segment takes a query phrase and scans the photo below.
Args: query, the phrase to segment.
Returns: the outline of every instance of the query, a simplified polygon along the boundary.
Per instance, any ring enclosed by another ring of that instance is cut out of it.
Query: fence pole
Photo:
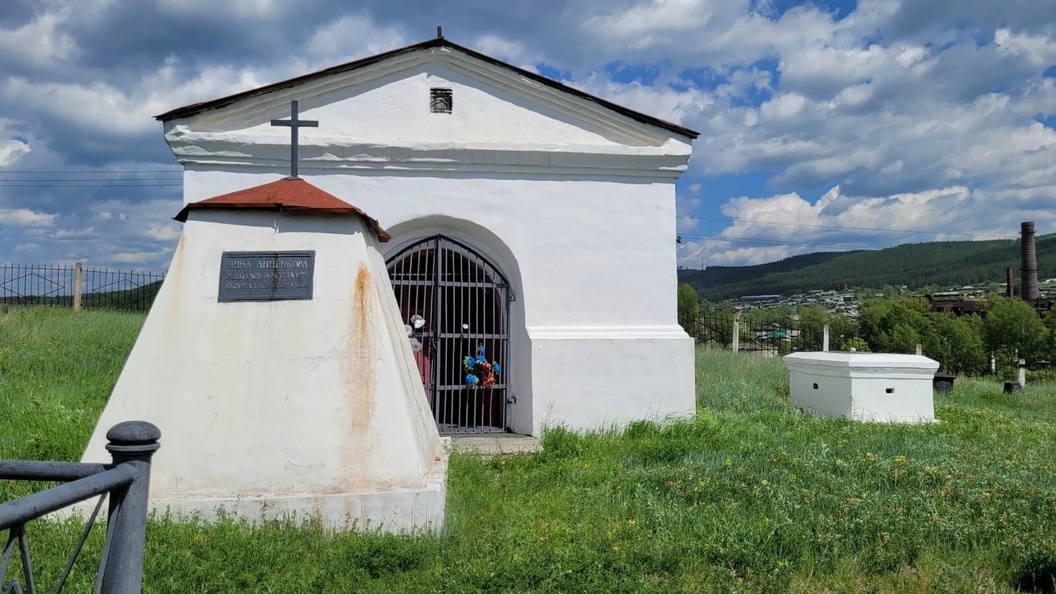
[[[151,459],[160,446],[161,431],[154,425],[144,421],[127,421],[114,426],[106,434],[109,443],[105,447],[112,455],[114,464],[131,464],[138,472],[136,479],[126,487],[112,491],[109,500],[108,531],[111,542],[102,579],[102,592],[109,594],[140,594],[142,587],[142,582]]]
[[[1018,362],[1019,367],[1018,372],[1018,377],[1020,385],[1025,387],[1026,383],[1026,376],[1025,359],[1019,359]]]
[[[830,328],[827,323],[823,328],[823,342],[822,351],[827,353],[830,349]]]
[[[81,307],[82,280],[83,276],[83,268],[81,262],[76,262],[74,269],[73,296],[73,311],[80,311]]]
[[[739,352],[739,334],[740,328],[739,313],[735,315],[733,323],[732,352]]]
[[[921,357],[922,353],[922,347],[921,343],[916,345],[915,354]]]

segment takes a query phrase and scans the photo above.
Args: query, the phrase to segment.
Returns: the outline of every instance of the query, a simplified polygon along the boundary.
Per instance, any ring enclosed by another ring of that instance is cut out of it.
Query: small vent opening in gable
[[[453,93],[452,89],[446,88],[432,88],[430,94],[430,108],[432,113],[452,113],[453,99]]]

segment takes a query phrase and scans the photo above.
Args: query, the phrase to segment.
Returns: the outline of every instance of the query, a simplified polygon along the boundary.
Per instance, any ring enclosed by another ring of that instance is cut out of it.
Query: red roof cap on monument
[[[300,214],[352,215],[362,217],[376,233],[380,241],[385,242],[391,238],[378,222],[360,209],[315,186],[300,178],[284,178],[276,181],[188,204],[173,218],[178,221],[185,222],[190,211],[195,210],[254,210],[279,211]]]

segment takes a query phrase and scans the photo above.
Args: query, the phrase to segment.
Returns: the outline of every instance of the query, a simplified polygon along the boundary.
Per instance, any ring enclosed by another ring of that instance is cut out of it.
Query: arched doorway
[[[507,432],[509,328],[509,304],[511,297],[508,282],[501,272],[485,258],[468,246],[443,235],[434,235],[408,246],[387,260],[387,267],[404,322],[414,327],[415,316],[421,317],[414,335],[421,348],[414,353],[431,408],[441,435]],[[478,357],[481,347],[487,364],[498,363],[498,372],[489,377],[486,369],[475,368],[476,385],[469,385],[466,357]]]

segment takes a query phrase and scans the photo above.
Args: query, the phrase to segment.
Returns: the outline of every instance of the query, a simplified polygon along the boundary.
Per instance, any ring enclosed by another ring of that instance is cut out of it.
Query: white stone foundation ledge
[[[179,500],[159,500],[151,502],[151,510],[158,514],[170,513],[178,519],[198,518],[210,523],[215,522],[221,513],[237,519],[247,519],[251,525],[263,520],[319,521],[327,531],[381,531],[393,533],[436,532],[444,525],[445,486],[441,480],[418,488],[368,493],[357,492],[320,495],[253,496],[240,498],[210,498]]]
[[[622,427],[635,420],[663,421],[674,418],[692,417],[696,410],[694,341],[677,324],[660,326],[528,327],[531,342],[533,372],[532,379],[535,434],[540,436],[545,426],[563,426],[576,430],[600,430]]]

